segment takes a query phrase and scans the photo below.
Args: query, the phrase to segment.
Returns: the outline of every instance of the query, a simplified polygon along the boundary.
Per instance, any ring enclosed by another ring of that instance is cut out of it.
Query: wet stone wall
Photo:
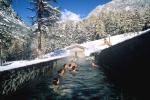
[[[46,62],[35,65],[31,65],[26,67],[10,70],[2,72],[0,72],[0,97],[6,96],[10,94],[11,94],[24,86],[25,86],[25,83],[26,85],[29,81],[34,80],[34,79],[44,75],[51,71],[52,71],[53,66],[53,62],[55,61],[50,61],[52,62]]]
[[[150,63],[150,31],[147,31],[146,33],[139,36],[123,42],[113,46],[104,50],[99,54],[97,59],[98,61],[98,63],[102,68],[109,81],[114,83],[117,89],[118,87],[124,94],[125,100],[150,100],[149,92],[147,92],[150,88],[150,77],[149,79],[150,73],[150,69],[149,71]],[[127,94],[132,96],[135,99],[130,99],[126,96]]]

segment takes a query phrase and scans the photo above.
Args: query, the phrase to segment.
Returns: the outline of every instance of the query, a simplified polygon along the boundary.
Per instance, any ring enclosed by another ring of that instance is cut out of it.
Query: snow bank
[[[69,57],[69,54],[65,54],[57,56],[52,57],[50,56],[48,55],[50,54],[47,54],[42,57],[44,58],[32,60],[28,61],[28,60],[15,61],[11,62],[11,64],[4,66],[0,66],[0,72],[13,69],[19,68],[27,66],[36,64],[44,62],[46,62],[58,59],[67,57],[68,55]],[[99,39],[101,40],[97,40],[89,42],[87,42],[80,45],[83,46],[86,48],[85,53],[86,56],[88,56],[92,53],[103,50],[104,49],[109,47],[108,45],[104,44],[104,39]],[[150,29],[147,29],[149,30],[139,32],[137,33],[132,33],[124,34],[113,36],[110,37],[110,39],[111,44],[114,45],[124,41],[132,38],[139,35],[143,34],[148,31],[150,31]],[[108,40],[109,38],[105,38]]]
[[[88,56],[92,53],[99,51],[100,51],[109,47],[107,44],[104,44],[104,39],[99,39],[101,40],[98,40],[87,42],[80,45],[83,46],[88,49],[85,50],[85,55]],[[150,31],[150,29],[147,30],[134,33],[127,33],[113,36],[109,37],[106,38],[106,39],[108,42],[110,37],[110,41],[112,45],[115,45],[122,42],[137,36],[143,34],[148,31]]]
[[[67,55],[63,55],[61,56],[50,57],[48,58],[38,59],[27,61],[29,60],[27,60],[13,61],[10,65],[2,66],[0,66],[0,72],[13,69],[19,68],[27,66],[36,64],[44,62],[46,62],[58,59],[63,58],[69,56]]]

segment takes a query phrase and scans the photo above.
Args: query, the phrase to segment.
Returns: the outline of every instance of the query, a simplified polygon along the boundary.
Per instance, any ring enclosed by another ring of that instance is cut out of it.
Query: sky
[[[110,0],[57,0],[58,2],[55,6],[61,7],[60,8],[62,13],[61,20],[65,20],[64,21],[69,19],[72,20],[79,20],[87,16],[92,10],[96,8],[96,6],[105,4],[106,3],[112,1]],[[22,19],[24,22],[30,25],[31,25],[31,19],[30,21],[29,16],[33,16],[35,14],[27,9],[27,8],[31,6],[28,1],[30,0],[14,0],[13,4],[13,8],[18,14]]]

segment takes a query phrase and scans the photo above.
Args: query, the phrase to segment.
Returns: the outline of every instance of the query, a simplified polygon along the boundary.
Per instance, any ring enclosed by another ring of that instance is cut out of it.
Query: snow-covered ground
[[[9,65],[4,66],[0,66],[0,72],[13,69],[19,68],[27,66],[36,64],[49,61],[58,59],[63,58],[69,56],[67,55],[60,55],[62,56],[57,56],[45,58],[43,58],[32,60],[26,60],[14,61]]]
[[[87,56],[91,54],[92,53],[99,51],[100,51],[109,47],[107,44],[104,44],[104,39],[99,39],[101,40],[98,40],[87,42],[80,45],[83,46],[88,49],[85,50],[85,55]],[[106,39],[108,42],[110,38],[111,45],[115,45],[122,42],[137,36],[143,34],[148,31],[150,31],[150,29],[149,29],[145,31],[141,31],[136,33],[129,33],[123,34],[112,36],[106,38]]]
[[[67,57],[68,56],[70,55],[67,53],[63,53],[63,54],[51,56],[52,53],[53,55],[53,52],[50,53],[45,55],[44,54],[42,58],[32,60],[28,60],[14,61],[9,63],[12,63],[5,66],[0,66],[0,72],[4,71],[18,68],[23,67],[30,65],[36,64],[49,61],[58,59]],[[80,45],[86,48],[85,51],[85,55],[88,56],[92,53],[103,50],[104,49],[109,47],[108,45],[104,44],[104,39],[99,39],[101,40],[98,40],[87,42]],[[143,34],[148,31],[150,31],[150,29],[147,29],[149,30],[139,32],[137,33],[132,33],[124,34],[113,36],[110,37],[110,41],[112,45],[114,45],[124,41],[132,38],[139,35]],[[105,38],[108,40],[109,40],[109,38]]]

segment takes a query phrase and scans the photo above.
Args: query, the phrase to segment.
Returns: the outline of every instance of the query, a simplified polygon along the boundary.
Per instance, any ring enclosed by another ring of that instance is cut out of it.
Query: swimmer
[[[75,76],[78,70],[77,71],[76,66],[73,66],[71,70],[72,75]]]
[[[52,82],[54,86],[55,85],[59,85],[59,83],[60,83],[58,78],[54,78]]]
[[[76,67],[77,66],[73,66],[71,71],[74,73],[76,73],[78,71]]]
[[[71,64],[69,64],[68,67],[69,70],[73,69],[72,68]]]
[[[70,64],[72,65],[70,66],[76,66],[77,68],[77,65],[75,61],[71,60]]]
[[[92,64],[91,64],[93,68],[96,68],[97,66],[93,61]]]
[[[63,67],[63,69],[67,70],[68,69],[68,65],[66,64],[64,64]]]
[[[64,69],[60,69],[58,72],[59,75],[62,76],[64,75],[65,71]]]

